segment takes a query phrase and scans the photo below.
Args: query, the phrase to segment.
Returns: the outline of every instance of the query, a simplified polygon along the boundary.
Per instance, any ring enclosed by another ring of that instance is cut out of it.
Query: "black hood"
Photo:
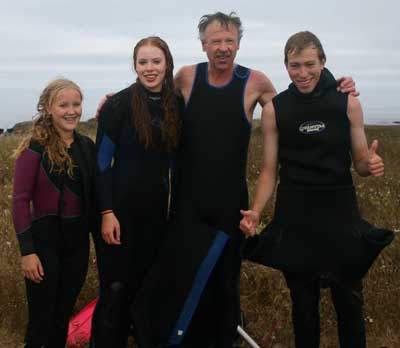
[[[312,101],[316,98],[326,93],[329,89],[337,87],[337,81],[328,69],[324,68],[322,71],[319,81],[311,93],[303,93],[298,90],[294,83],[291,83],[288,88],[291,93],[298,97],[303,98],[308,101]]]

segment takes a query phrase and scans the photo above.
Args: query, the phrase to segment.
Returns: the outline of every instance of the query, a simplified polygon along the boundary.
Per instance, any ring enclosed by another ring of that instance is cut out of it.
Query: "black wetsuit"
[[[198,65],[192,92],[185,111],[183,123],[183,137],[178,165],[177,214],[185,218],[186,214],[195,216],[203,222],[228,235],[229,239],[208,283],[183,341],[188,346],[204,346],[213,342],[217,348],[232,347],[239,319],[240,303],[239,285],[240,269],[240,247],[243,235],[238,229],[241,209],[246,209],[248,205],[248,198],[246,178],[246,162],[251,128],[244,109],[244,96],[247,80],[250,73],[249,69],[237,66],[230,82],[224,87],[214,87],[208,83],[208,65],[204,63]]]
[[[337,226],[336,235],[346,231],[342,221],[347,218],[349,222],[359,215],[355,198],[350,169],[351,162],[350,153],[351,145],[349,121],[347,115],[347,95],[336,91],[336,82],[324,72],[314,92],[315,97],[302,95],[293,84],[284,92],[273,99],[279,136],[279,147],[280,179],[276,219],[281,220],[290,219],[293,224],[297,224],[298,235],[302,241],[306,240],[316,259],[319,250],[324,250],[319,243],[324,239],[332,244],[333,249],[337,244],[329,238],[324,230],[328,226]],[[285,272],[285,276],[291,293],[293,323],[297,348],[319,348],[319,274]],[[342,348],[361,348],[365,346],[365,331],[362,310],[362,285],[360,280],[351,280],[347,284],[330,281],[332,297],[338,317],[340,339]],[[311,228],[317,229],[322,240],[315,240],[315,233],[311,239],[302,238]],[[300,217],[295,213],[305,212],[305,208],[314,212]],[[300,246],[292,241],[294,248]],[[303,260],[308,258],[304,255]]]
[[[97,138],[98,148],[96,186],[99,207],[101,211],[112,209],[121,226],[121,245],[108,245],[103,240],[99,257],[99,267],[101,283],[100,299],[95,311],[93,322],[92,347],[113,347],[117,348],[126,346],[130,323],[128,316],[129,306],[158,252],[166,230],[168,203],[170,157],[162,140],[161,130],[164,114],[162,106],[161,93],[153,93],[135,84],[110,97],[101,110]],[[138,140],[133,124],[131,103],[133,88],[139,88],[143,98],[147,99],[147,105],[151,115],[153,145],[146,149]]]
[[[290,290],[293,304],[293,322],[297,348],[319,348],[319,296],[321,283],[330,286],[333,300],[338,318],[340,344],[342,348],[365,348],[365,332],[362,311],[363,300],[361,279],[379,252],[393,237],[390,231],[376,230],[360,217],[350,170],[351,164],[351,146],[350,123],[347,114],[348,95],[337,92],[335,80],[328,70],[324,70],[316,87],[310,94],[301,94],[293,84],[273,99],[277,126],[279,133],[279,182],[274,218],[260,238],[259,255],[250,258],[276,268],[283,270]],[[374,234],[378,240],[372,243],[366,242],[366,238]]]
[[[139,308],[135,315],[144,339],[139,341],[141,347],[156,347],[165,344],[188,348],[201,347],[231,348],[234,342],[240,309],[239,303],[240,249],[243,234],[239,231],[240,209],[246,209],[248,204],[246,177],[246,160],[251,128],[244,110],[244,93],[250,70],[237,65],[229,84],[221,87],[210,86],[207,76],[207,62],[197,66],[193,88],[183,116],[183,133],[178,155],[176,174],[177,186],[173,196],[174,216],[168,240],[162,251],[160,259],[137,299]],[[168,301],[162,300],[163,295]]]
[[[64,171],[60,173],[52,169],[47,154],[42,145],[33,140],[17,159],[14,180],[13,203],[13,217],[22,255],[37,254],[43,267],[44,273],[43,280],[38,284],[26,278],[26,284],[29,314],[24,348],[63,348],[66,342],[69,318],[76,300],[86,277],[89,252],[89,223],[92,217],[93,199],[93,182],[95,150],[93,141],[75,132],[73,142],[68,150],[74,165],[71,179]]]

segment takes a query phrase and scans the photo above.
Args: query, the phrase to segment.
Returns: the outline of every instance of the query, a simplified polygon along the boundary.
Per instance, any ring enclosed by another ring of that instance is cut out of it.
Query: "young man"
[[[264,166],[259,178],[255,199],[251,210],[242,211],[241,229],[248,236],[254,236],[263,208],[272,195],[276,185],[279,165],[279,184],[274,219],[258,241],[259,255],[251,258],[284,271],[291,294],[293,307],[292,311],[296,348],[319,348],[319,299],[321,280],[331,288],[332,297],[337,314],[340,344],[342,348],[365,348],[365,331],[362,310],[362,277],[385,243],[389,243],[393,237],[390,231],[375,230],[360,217],[350,170],[352,162],[357,173],[362,176],[383,176],[385,164],[376,152],[379,143],[375,139],[369,149],[364,130],[362,109],[359,101],[353,96],[337,92],[335,79],[325,67],[326,57],[319,39],[308,31],[298,33],[289,38],[285,47],[285,65],[292,83],[287,90],[278,95],[262,109],[262,125],[264,132]],[[381,245],[376,245],[372,253],[361,237],[372,232],[369,238],[384,237]]]

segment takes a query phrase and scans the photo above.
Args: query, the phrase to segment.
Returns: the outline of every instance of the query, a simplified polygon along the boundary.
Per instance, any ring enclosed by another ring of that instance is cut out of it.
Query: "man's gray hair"
[[[217,13],[203,15],[200,19],[198,26],[199,34],[200,41],[204,41],[205,37],[205,31],[208,25],[215,21],[216,21],[223,27],[227,29],[229,25],[233,25],[237,29],[239,41],[242,38],[243,32],[242,24],[240,19],[235,12],[230,12],[228,15],[221,12],[215,12]]]

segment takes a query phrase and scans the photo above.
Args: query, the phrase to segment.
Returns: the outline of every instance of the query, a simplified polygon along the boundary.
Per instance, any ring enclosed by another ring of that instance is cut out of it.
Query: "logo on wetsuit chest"
[[[314,134],[322,132],[326,129],[326,125],[322,122],[313,120],[315,121],[307,121],[303,123],[299,126],[299,131],[304,134]]]

